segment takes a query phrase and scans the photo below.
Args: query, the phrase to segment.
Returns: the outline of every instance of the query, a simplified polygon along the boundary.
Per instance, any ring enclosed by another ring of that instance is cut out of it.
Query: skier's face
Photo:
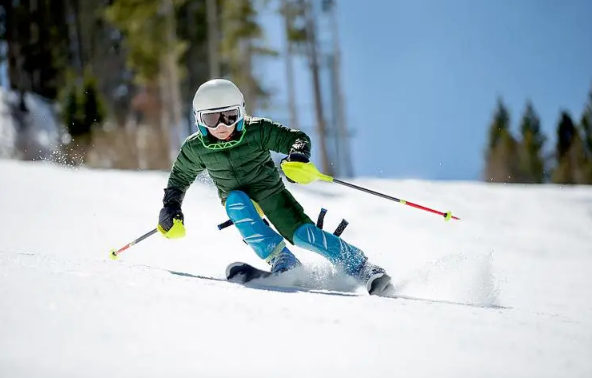
[[[208,132],[218,139],[222,140],[226,140],[234,131],[236,127],[236,126],[233,125],[232,127],[227,127],[221,124],[219,124],[219,126],[214,129],[210,128],[209,127]]]
[[[244,111],[241,106],[236,105],[224,108],[219,108],[196,113],[196,117],[197,123],[206,127],[211,135],[220,140],[227,140],[232,135],[241,116]]]

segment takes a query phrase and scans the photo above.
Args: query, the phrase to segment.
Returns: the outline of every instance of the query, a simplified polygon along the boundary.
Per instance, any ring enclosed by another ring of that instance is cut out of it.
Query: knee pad
[[[323,256],[333,263],[341,267],[348,273],[355,271],[366,262],[366,257],[360,249],[346,242],[338,236],[323,230],[313,224],[305,224],[298,228],[294,234],[294,244],[305,249],[315,252]]]
[[[262,259],[266,259],[277,250],[282,249],[285,245],[284,239],[263,221],[262,217],[256,206],[246,193],[239,191],[231,191],[228,196],[225,203],[225,208],[228,215],[242,236],[244,241],[253,248],[257,255]]]
[[[241,191],[236,190],[230,192],[225,201],[225,207],[226,211],[230,218],[234,221],[231,216],[231,211],[246,211],[251,212],[254,210],[261,218],[264,217],[264,213],[257,203],[251,200],[249,196],[245,193]]]

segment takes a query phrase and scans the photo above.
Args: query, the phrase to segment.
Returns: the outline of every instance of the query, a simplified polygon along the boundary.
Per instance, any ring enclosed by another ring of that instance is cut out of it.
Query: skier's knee
[[[228,215],[232,221],[236,221],[237,217],[241,217],[245,215],[249,215],[256,212],[256,211],[250,199],[247,194],[241,191],[231,191],[227,197],[225,203],[225,208]]]
[[[232,191],[228,196],[225,203],[226,210],[228,215],[241,234],[245,242],[254,249],[257,255],[263,259],[267,259],[270,256],[277,250],[281,250],[285,245],[282,237],[267,225],[256,208],[256,204],[250,199],[246,193],[239,191]]]
[[[322,230],[317,227],[313,224],[308,224],[304,224],[296,229],[293,235],[294,244],[302,246],[315,246],[315,241],[320,239],[323,235],[322,234]]]
[[[231,209],[235,209],[235,208],[247,205],[250,201],[250,200],[247,194],[241,191],[236,190],[230,192],[227,197],[225,201],[225,207],[227,212]]]
[[[346,242],[339,237],[331,233],[325,231],[312,224],[306,224],[299,227],[295,232],[293,237],[295,245],[318,253],[334,263],[344,268],[347,273],[354,271],[362,265],[366,258],[363,252],[358,248]]]
[[[225,201],[225,208],[227,213],[231,220],[239,214],[252,214],[254,213],[258,215],[263,219],[264,215],[258,204],[251,200],[249,196],[244,192],[236,190],[230,192]]]

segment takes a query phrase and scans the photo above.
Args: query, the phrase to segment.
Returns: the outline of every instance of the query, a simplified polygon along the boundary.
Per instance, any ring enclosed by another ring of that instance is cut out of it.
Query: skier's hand
[[[310,160],[305,154],[297,152],[291,152],[290,154],[283,159],[281,160],[284,161],[297,162],[308,163]]]
[[[315,165],[311,162],[307,156],[301,153],[291,153],[290,155],[282,160],[280,164],[281,167],[286,176],[287,180],[292,183],[304,184],[308,184],[324,177],[317,169]]]
[[[180,207],[174,206],[169,205],[162,208],[159,215],[159,223],[157,227],[158,231],[166,237],[170,239],[180,238],[185,236],[184,217]]]
[[[284,170],[284,162],[296,162],[307,163],[309,162],[309,158],[305,155],[301,153],[295,152],[291,152],[291,153],[282,159],[280,163],[282,170]],[[292,180],[286,173],[286,179],[291,183],[296,183],[296,181]]]

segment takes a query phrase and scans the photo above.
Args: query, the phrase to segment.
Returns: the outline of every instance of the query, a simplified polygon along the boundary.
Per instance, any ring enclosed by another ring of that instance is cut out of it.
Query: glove
[[[287,180],[292,183],[304,184],[308,184],[320,179],[328,181],[329,177],[320,173],[312,162],[310,162],[308,157],[301,153],[292,152],[279,163],[285,175]]]
[[[161,210],[159,216],[159,222],[157,228],[164,236],[171,239],[180,238],[185,236],[184,217],[180,207],[174,206],[164,206]]]
[[[181,209],[181,205],[185,193],[177,188],[166,188],[163,201],[164,206],[161,210],[159,216],[159,222],[157,228],[159,232],[169,239],[185,237],[184,216]]]
[[[282,166],[285,161],[290,162],[310,163],[309,159],[305,154],[297,152],[291,152],[288,156],[284,157],[281,161],[280,164],[283,170],[283,166]],[[296,183],[296,182],[286,175],[286,179],[291,183]]]
[[[291,152],[290,154],[283,159],[282,158],[282,162],[284,161],[299,162],[306,163],[310,162],[310,160],[305,154],[298,152]]]

